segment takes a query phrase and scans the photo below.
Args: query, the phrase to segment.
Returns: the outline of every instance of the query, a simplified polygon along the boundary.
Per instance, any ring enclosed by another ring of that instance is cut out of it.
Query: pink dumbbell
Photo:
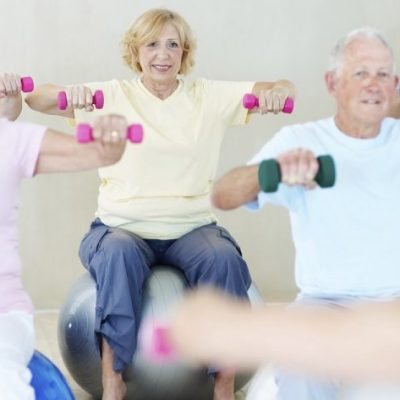
[[[34,83],[32,78],[28,76],[26,77],[22,77],[21,80],[21,90],[24,92],[32,92],[34,88]]]
[[[140,348],[143,358],[157,364],[170,363],[178,358],[177,354],[172,345],[168,336],[168,327],[161,325],[148,325],[143,328],[142,336],[139,338]]]
[[[251,109],[255,107],[259,107],[259,101],[258,97],[251,93],[250,93],[243,95],[243,106],[247,109]],[[282,110],[282,112],[287,113],[292,113],[292,112],[294,108],[294,102],[293,98],[289,97],[285,100],[284,106]]]
[[[102,91],[101,90],[97,90],[94,94],[92,100],[92,104],[98,109],[99,109],[103,108],[104,104],[104,95]],[[57,101],[58,107],[61,111],[66,109],[68,105],[66,92],[61,90],[58,94]]]
[[[79,143],[86,143],[94,141],[93,133],[93,129],[90,125],[85,123],[77,124],[76,133],[76,138]],[[133,124],[128,126],[127,131],[127,139],[132,143],[141,143],[143,139],[143,129],[142,125],[138,124]]]

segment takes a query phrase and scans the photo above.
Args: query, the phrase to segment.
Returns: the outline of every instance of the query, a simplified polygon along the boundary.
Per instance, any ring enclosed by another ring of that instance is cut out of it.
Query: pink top
[[[17,218],[19,203],[19,186],[22,179],[33,176],[42,141],[46,128],[41,126],[28,123],[12,122],[0,117],[0,313],[14,310],[33,311],[32,303],[21,282],[21,263],[18,250]]]

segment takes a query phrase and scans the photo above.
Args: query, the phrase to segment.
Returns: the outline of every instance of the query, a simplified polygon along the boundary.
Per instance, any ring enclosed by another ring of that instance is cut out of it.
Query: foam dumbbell
[[[145,324],[141,329],[142,334],[138,338],[140,350],[144,359],[158,364],[168,363],[178,358],[177,354],[171,343],[169,338],[168,327],[164,325],[156,324]]]
[[[243,97],[242,103],[245,108],[250,110],[256,107],[259,107],[259,101],[258,97],[251,93],[246,93]],[[282,111],[282,112],[287,113],[292,113],[292,112],[294,108],[294,102],[293,98],[289,97],[285,99],[285,102]]]
[[[264,192],[273,192],[277,191],[279,183],[281,182],[281,173],[279,165],[277,161],[273,159],[268,159],[261,162],[258,169],[258,179],[260,187]],[[329,155],[318,156],[317,159],[319,166],[317,174],[314,179],[318,185],[322,188],[332,187],[334,185],[336,176],[335,171],[334,159]]]
[[[21,90],[26,93],[27,92],[32,92],[34,88],[34,83],[32,78],[28,76],[21,78]]]
[[[92,98],[92,104],[98,109],[99,109],[103,108],[104,104],[104,95],[102,91],[100,90],[96,90]],[[58,107],[60,110],[64,110],[68,107],[68,103],[67,96],[65,91],[60,91],[58,94],[57,99],[57,103]]]
[[[76,133],[76,138],[79,143],[86,143],[94,141],[93,133],[93,129],[90,125],[85,123],[77,124]],[[127,139],[132,143],[141,143],[143,139],[143,129],[142,125],[138,124],[133,124],[128,126],[127,131]]]

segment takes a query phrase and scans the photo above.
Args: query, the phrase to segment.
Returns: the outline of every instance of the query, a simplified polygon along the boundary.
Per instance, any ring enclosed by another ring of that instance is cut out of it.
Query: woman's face
[[[139,48],[139,60],[143,73],[143,79],[149,81],[160,84],[167,83],[175,83],[177,74],[179,73],[181,66],[183,52],[182,47],[177,30],[172,24],[166,24],[163,28],[158,37],[153,41]]]

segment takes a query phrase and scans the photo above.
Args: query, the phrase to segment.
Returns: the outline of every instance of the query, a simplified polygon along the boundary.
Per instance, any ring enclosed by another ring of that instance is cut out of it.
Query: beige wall
[[[333,111],[333,103],[325,93],[323,75],[330,49],[338,38],[351,29],[367,25],[382,29],[398,52],[400,0],[290,0],[278,2],[270,0],[211,0],[195,1],[119,0],[111,1],[81,0],[2,0],[0,18],[0,70],[32,75],[37,83],[53,82],[61,84],[129,77],[131,72],[123,66],[119,54],[119,39],[130,22],[147,8],[166,6],[183,14],[193,27],[198,41],[197,63],[193,75],[225,80],[275,80],[283,77],[291,79],[298,85],[299,93],[295,114],[255,118],[247,128],[233,129],[227,135],[222,151],[219,174],[234,166],[244,163],[256,150],[283,125],[329,116]],[[97,186],[96,172],[72,175],[42,176],[23,184],[22,192],[23,205],[20,213],[21,245],[24,267],[24,281],[38,308],[58,308],[72,283],[83,271],[77,256],[79,243],[91,220],[95,209]],[[254,215],[242,209],[232,212],[217,213],[221,221],[234,235],[241,245],[257,284],[268,299],[289,300],[295,295],[293,275],[293,253],[287,215],[284,210],[268,207]],[[62,119],[36,114],[25,108],[22,118],[68,131],[71,131]]]

